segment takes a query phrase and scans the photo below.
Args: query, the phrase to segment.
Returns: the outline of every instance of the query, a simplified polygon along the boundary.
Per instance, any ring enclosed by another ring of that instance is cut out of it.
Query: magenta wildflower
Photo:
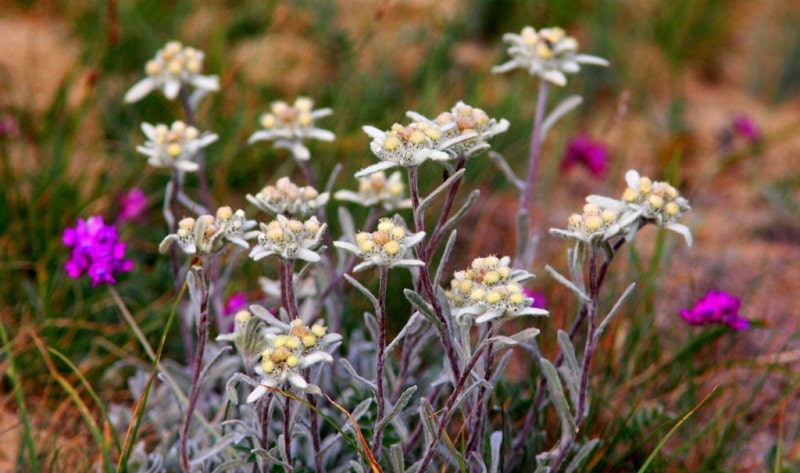
[[[561,171],[567,171],[577,164],[581,164],[586,167],[593,176],[598,177],[602,177],[606,174],[608,166],[608,153],[605,144],[594,140],[587,134],[580,134],[571,141],[568,146],[560,166]]]
[[[755,142],[760,140],[761,136],[761,132],[758,126],[752,118],[746,115],[739,115],[733,119],[732,126],[735,133],[749,142]]]
[[[246,294],[237,292],[230,295],[225,303],[224,312],[225,315],[230,315],[234,314],[240,310],[246,308],[248,302],[248,298]]]
[[[723,323],[733,330],[739,331],[746,330],[749,326],[749,321],[739,316],[738,312],[740,307],[740,303],[739,299],[725,292],[710,290],[704,297],[697,301],[692,309],[681,309],[680,314],[685,321],[692,325],[700,325],[718,323]]]
[[[16,136],[19,131],[18,123],[15,117],[10,115],[0,116],[0,138]]]
[[[547,301],[544,293],[537,291],[531,290],[527,288],[523,288],[522,291],[525,297],[532,298],[533,302],[531,307],[536,308],[542,309],[546,309],[547,305]]]
[[[246,309],[250,301],[245,293],[237,292],[230,295],[225,302],[222,319],[220,323],[220,328],[228,331],[225,333],[230,333],[234,332],[235,326],[235,315],[241,310]]]
[[[128,222],[134,222],[140,220],[147,208],[148,202],[147,195],[140,189],[134,188],[121,196],[119,204],[120,210],[117,218],[120,223]]]
[[[134,265],[132,261],[123,259],[126,245],[118,240],[118,235],[116,227],[112,225],[106,225],[101,216],[92,216],[88,220],[78,219],[76,227],[65,229],[62,238],[64,244],[72,248],[71,258],[65,265],[65,269],[69,277],[76,279],[80,277],[85,273],[91,278],[93,287],[104,283],[112,284],[116,283],[115,273],[130,271]]]

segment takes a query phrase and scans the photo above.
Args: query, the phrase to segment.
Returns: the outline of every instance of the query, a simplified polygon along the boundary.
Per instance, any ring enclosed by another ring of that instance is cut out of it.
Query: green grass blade
[[[653,461],[669,439],[685,421],[689,419],[717,390],[717,386],[715,386],[701,401],[681,418],[667,433],[665,437],[661,439],[661,440],[642,466],[638,471],[638,473],[644,473]]]
[[[23,444],[28,452],[31,471],[40,471],[35,448],[36,444],[34,440],[29,415],[26,406],[22,385],[16,365],[16,361],[10,346],[8,336],[3,323],[0,321],[0,337],[3,349],[0,353],[5,352],[8,360],[8,368],[7,375],[11,382],[14,394],[23,428]]]

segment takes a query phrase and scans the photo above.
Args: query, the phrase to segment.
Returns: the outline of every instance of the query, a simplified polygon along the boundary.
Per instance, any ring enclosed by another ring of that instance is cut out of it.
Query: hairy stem
[[[192,368],[192,380],[188,404],[186,410],[185,417],[180,434],[180,451],[181,465],[185,473],[190,473],[188,453],[188,439],[191,420],[197,405],[200,389],[200,374],[202,370],[202,363],[205,344],[208,337],[208,303],[209,277],[207,271],[201,266],[199,267],[194,267],[193,271],[200,285],[201,292],[199,314],[197,332],[198,330],[198,338],[197,351],[194,357]]]
[[[269,447],[269,413],[270,407],[273,397],[273,391],[268,391],[265,396],[259,403],[259,418],[260,436],[259,443],[260,447],[266,451]],[[269,463],[265,462],[262,469],[262,473],[268,473],[269,469]],[[254,463],[254,468],[258,464]]]
[[[429,256],[427,250],[426,245],[423,241],[418,247],[418,257],[425,264],[420,269],[420,282],[432,305],[435,314],[441,325],[440,336],[452,371],[455,378],[459,378],[461,371],[459,367],[458,360],[450,335],[449,325],[442,308],[436,291],[432,283],[428,269],[429,263]],[[416,232],[420,232],[424,231],[424,214],[419,210],[420,202],[418,179],[418,169],[415,165],[407,168],[409,180],[409,185],[412,203],[412,208]]]
[[[284,414],[283,418],[284,436],[284,447],[286,456],[285,460],[287,465],[288,471],[293,471],[291,451],[291,441],[292,437],[291,432],[291,398],[285,395],[284,400]]]
[[[315,471],[318,472],[324,473],[325,469],[320,455],[321,449],[321,443],[319,422],[316,407],[316,400],[314,395],[308,393],[306,397],[310,407],[310,428],[312,439],[312,444],[314,453],[315,467]]]
[[[430,445],[420,467],[417,471],[426,471],[427,467],[432,459],[435,453],[438,442],[445,430],[453,413],[453,406],[462,392],[477,362],[483,355],[486,350],[491,348],[491,343],[482,343],[471,357],[467,363],[464,370],[458,380],[453,391],[448,398],[444,408],[443,408],[438,427],[438,435],[434,438],[434,443]],[[494,336],[495,332],[494,326],[489,331],[487,338]]]
[[[385,320],[388,274],[388,267],[380,266],[379,293],[379,304],[377,317],[378,321],[378,346],[376,364],[377,407],[376,424],[383,420],[385,413],[385,400],[383,375],[385,360],[386,336],[386,325]],[[381,444],[382,428],[376,428],[374,433],[373,444],[373,454],[377,455]]]
[[[444,225],[449,217],[451,211],[457,194],[461,184],[464,180],[463,176],[453,183],[449,190],[437,222],[433,230],[427,246],[427,253],[430,255],[434,254],[442,236],[442,232]],[[466,161],[466,157],[461,153],[457,159],[454,173],[465,167]]]
[[[282,301],[289,314],[291,321],[300,317],[294,286],[294,260],[281,260],[280,274],[282,293]]]
[[[537,174],[538,162],[542,147],[542,131],[541,126],[544,119],[546,105],[549,89],[549,83],[540,79],[536,110],[531,139],[531,143],[529,155],[528,170],[524,191],[519,204],[520,211],[525,210],[529,207],[533,194],[534,186]]]

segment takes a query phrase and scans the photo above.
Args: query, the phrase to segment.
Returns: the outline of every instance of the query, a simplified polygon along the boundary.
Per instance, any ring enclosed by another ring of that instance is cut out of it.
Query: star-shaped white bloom
[[[342,337],[337,334],[327,332],[327,328],[320,321],[308,327],[298,318],[287,324],[281,322],[260,306],[250,306],[254,313],[278,331],[265,334],[267,348],[262,351],[260,363],[254,369],[260,377],[259,384],[247,398],[247,402],[251,403],[257,401],[271,388],[283,388],[288,382],[290,386],[310,394],[321,394],[320,388],[308,382],[300,371],[322,362],[329,363],[334,359],[326,350],[341,341]]]
[[[526,70],[532,75],[538,76],[542,79],[560,86],[565,86],[567,81],[565,73],[573,74],[580,71],[580,64],[590,64],[602,66],[609,66],[608,61],[600,57],[577,53],[578,44],[575,39],[566,35],[563,29],[556,27],[542,29],[537,33],[534,28],[527,26],[519,34],[509,33],[503,34],[503,41],[509,43],[508,52],[512,59],[501,65],[492,68],[492,73],[502,73],[518,68]]]
[[[255,227],[256,221],[246,219],[244,211],[240,209],[234,212],[228,207],[222,207],[217,210],[216,217],[211,215],[202,215],[197,218],[184,218],[178,224],[178,229],[176,233],[167,235],[158,246],[161,253],[166,253],[173,242],[176,242],[185,254],[195,254],[208,255],[218,252],[228,244],[233,244],[246,249],[250,247],[245,239],[250,237],[243,232]]]
[[[522,316],[537,316],[550,314],[547,310],[532,307],[534,300],[525,294],[521,283],[535,276],[525,270],[513,269],[509,266],[510,258],[506,256],[499,258],[493,255],[473,260],[469,268],[455,273],[451,283],[451,288],[447,294],[454,308],[453,316],[460,325],[469,325],[473,323],[484,323],[500,319],[505,320]]]
[[[267,185],[255,195],[247,194],[246,199],[261,210],[274,215],[287,214],[300,217],[304,217],[312,214],[327,203],[329,196],[327,192],[320,194],[312,186],[297,186],[287,177],[279,178],[275,185]]]
[[[334,246],[357,255],[363,262],[354,267],[354,271],[358,272],[373,266],[402,267],[411,268],[425,265],[421,260],[405,258],[405,254],[414,246],[421,242],[425,236],[425,232],[411,233],[400,222],[388,218],[380,219],[376,232],[360,232],[355,236],[356,244],[340,241],[334,242]]]
[[[147,139],[143,145],[137,146],[137,151],[148,156],[148,164],[155,167],[173,167],[182,171],[192,172],[198,170],[198,165],[195,161],[197,153],[203,148],[214,142],[219,138],[216,134],[205,132],[201,134],[195,127],[186,125],[183,121],[175,121],[169,127],[165,124],[154,125],[147,123],[142,123],[141,128]]]
[[[328,224],[320,224],[315,215],[304,221],[293,219],[289,219],[282,215],[277,215],[276,219],[266,224],[260,223],[261,231],[257,233],[257,244],[251,251],[249,256],[256,261],[268,256],[276,256],[281,259],[292,260],[298,259],[313,263],[321,260],[320,254],[315,251],[320,245],[323,234]]]
[[[490,148],[488,140],[498,134],[507,131],[509,123],[506,119],[497,120],[488,116],[486,112],[479,108],[470,106],[460,100],[450,111],[441,113],[435,120],[431,120],[413,111],[406,112],[409,117],[418,122],[425,122],[442,130],[442,136],[437,142],[437,148],[454,156],[474,157]]]
[[[260,141],[275,141],[274,147],[289,149],[296,160],[305,161],[310,159],[310,152],[304,144],[304,140],[311,139],[329,142],[334,140],[335,136],[333,132],[316,127],[316,121],[320,118],[333,114],[332,109],[328,108],[313,110],[313,101],[306,97],[298,97],[291,106],[281,100],[271,103],[271,111],[262,115],[260,119],[262,130],[256,131],[249,138],[247,143],[251,144]]]
[[[155,58],[147,62],[145,69],[148,77],[138,81],[126,94],[123,100],[127,103],[135,102],[143,98],[154,90],[161,90],[168,99],[176,99],[183,85],[190,85],[202,94],[219,90],[219,80],[217,76],[201,74],[204,56],[203,52],[190,47],[184,47],[180,42],[171,41],[162,49],[157,52]]]
[[[359,179],[359,185],[358,192],[347,190],[337,191],[333,196],[338,200],[351,202],[368,207],[376,205],[381,205],[386,211],[391,212],[398,209],[404,209],[411,208],[411,203],[410,199],[404,198],[406,188],[399,171],[395,171],[387,178],[385,172],[380,171]]]

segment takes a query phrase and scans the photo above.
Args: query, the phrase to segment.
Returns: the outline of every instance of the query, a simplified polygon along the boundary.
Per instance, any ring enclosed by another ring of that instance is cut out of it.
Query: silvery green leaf
[[[497,473],[499,467],[500,451],[502,446],[503,436],[503,431],[494,431],[490,436],[490,452],[491,458],[490,469],[490,473]]]
[[[369,333],[372,340],[377,341],[379,337],[379,330],[376,316],[375,316],[368,312],[364,312],[363,317],[364,321],[364,325]]]
[[[366,414],[372,404],[372,398],[368,397],[359,403],[353,410],[349,416],[358,421]],[[355,430],[355,427],[348,417],[347,423],[341,429]]]
[[[348,274],[344,274],[344,278],[364,295],[367,297],[372,304],[376,312],[380,310],[380,305],[376,297],[372,294],[370,290],[365,287],[357,280]]]
[[[222,355],[229,351],[232,347],[226,346],[221,349],[214,354],[209,362],[208,361],[201,371],[197,381],[198,383],[202,383],[205,378],[212,368],[217,361],[221,359]]]
[[[541,135],[543,139],[548,130],[561,118],[580,105],[583,101],[582,97],[578,95],[573,95],[566,98],[553,109],[547,116],[542,123],[541,128]]]
[[[215,468],[211,473],[223,473],[227,471],[241,471],[241,467],[244,467],[252,463],[246,460],[248,459],[242,458],[238,459],[226,461]],[[161,468],[155,471],[163,471]]]
[[[228,399],[230,399],[232,404],[239,404],[239,394],[236,390],[236,386],[239,381],[251,386],[254,387],[258,386],[258,381],[250,378],[246,375],[242,373],[234,373],[225,385],[225,391],[228,395]]]
[[[575,473],[582,465],[586,459],[591,453],[594,449],[599,443],[599,439],[594,439],[582,445],[569,464],[566,468],[565,473]]]
[[[373,392],[377,392],[377,388],[375,384],[359,375],[354,368],[346,358],[339,358],[340,363],[348,373],[354,378],[359,381],[364,385],[371,389]]]
[[[503,156],[503,155],[494,151],[490,151],[488,154],[489,157],[506,177],[519,191],[523,191],[525,186],[525,182],[518,178]]]
[[[481,377],[475,381],[466,388],[461,393],[454,403],[452,407],[451,412],[458,408],[469,396],[473,391],[481,387],[485,389],[490,391],[493,389],[493,385],[488,382]]]
[[[433,447],[436,438],[438,437],[437,424],[436,420],[437,418],[431,405],[426,398],[422,397],[420,401],[419,415],[422,423],[425,440],[425,445],[427,445],[429,449]]]
[[[395,473],[405,473],[403,453],[402,447],[399,443],[395,443],[390,446],[389,451],[389,458],[392,469]]]
[[[393,419],[399,414],[401,413],[417,390],[417,385],[413,385],[404,391],[389,413],[376,425],[375,429],[382,429]]]
[[[545,268],[556,280],[569,289],[575,294],[577,295],[581,303],[587,303],[592,302],[588,295],[571,281],[566,278],[562,275],[556,270],[550,266],[546,264]]]
[[[387,353],[391,353],[394,348],[407,334],[419,321],[421,316],[420,313],[415,311],[411,316],[407,322],[400,331],[390,343],[386,346],[385,351]]]
[[[547,381],[547,386],[562,425],[562,438],[574,435],[577,429],[574,418],[564,394],[562,384],[555,368],[549,360],[542,358],[540,361],[542,367],[542,371]]]
[[[456,240],[457,234],[457,230],[453,230],[450,234],[446,243],[444,251],[441,259],[436,271],[433,284],[434,287],[439,287],[443,270],[448,261]]]
[[[338,162],[334,167],[329,176],[325,186],[321,192],[330,193],[337,178],[343,167],[342,163]]]
[[[441,228],[441,232],[444,233],[448,231],[453,227],[465,216],[467,212],[477,200],[480,195],[480,191],[477,188],[468,195],[466,200],[459,210],[452,215],[445,223]]]
[[[435,189],[427,196],[421,200],[418,208],[418,212],[422,213],[438,195],[449,189],[452,186],[464,175],[466,169],[462,168],[449,176],[446,180]]]
[[[264,449],[259,447],[251,449],[251,453],[256,455],[267,460],[271,463],[284,466],[284,468],[287,466],[286,462],[272,455],[271,453]],[[281,446],[283,445],[282,434],[280,434],[278,440]]]
[[[340,228],[343,234],[344,239],[348,241],[355,241],[355,226],[353,218],[351,212],[345,207],[340,206],[337,210],[339,228]]]
[[[574,405],[577,405],[578,394],[581,375],[581,369],[578,363],[574,346],[571,341],[568,334],[562,330],[558,330],[557,337],[566,365],[566,369],[563,373],[569,391],[571,395],[571,399]]]
[[[495,361],[495,368],[489,381],[491,385],[496,385],[500,378],[505,372],[505,368],[514,352],[511,350],[507,350],[502,356],[499,361]]]
[[[349,464],[351,469],[355,473],[366,473],[366,471],[360,463],[355,460],[350,460]]]
[[[193,465],[201,465],[204,461],[213,457],[228,447],[236,438],[235,433],[229,433],[222,437],[216,438],[212,445],[203,447],[205,448],[199,450],[197,456],[193,457],[190,463]]]
[[[243,432],[243,437],[245,438],[249,436],[256,438],[261,435],[260,431],[260,427],[258,427],[254,424],[249,422],[245,422],[239,419],[232,419],[221,422],[221,425],[226,428],[230,427],[238,430]]]
[[[536,336],[540,333],[540,329],[531,327],[523,330],[511,336],[498,336],[487,339],[495,344],[493,347],[493,352],[496,352],[503,348],[510,346],[515,346]]]
[[[404,289],[404,294],[407,299],[412,305],[418,311],[424,316],[441,331],[444,330],[432,307],[416,292],[410,289]]]
[[[597,327],[594,339],[596,343],[599,338],[603,333],[618,310],[624,301],[630,294],[635,287],[637,283],[631,283],[622,294],[598,327]]]

